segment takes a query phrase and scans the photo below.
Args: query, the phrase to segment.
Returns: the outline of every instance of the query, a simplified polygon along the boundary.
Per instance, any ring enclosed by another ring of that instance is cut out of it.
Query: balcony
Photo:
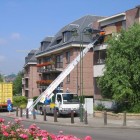
[[[39,85],[48,85],[52,83],[54,81],[52,80],[40,80],[35,82]]]
[[[22,78],[22,85],[25,85],[25,80],[26,79]]]
[[[38,67],[41,67],[50,65],[54,65],[55,64],[52,60],[51,62],[46,62],[39,64],[35,65]]]
[[[37,71],[40,73],[45,73],[58,72],[58,73],[63,71],[63,69],[61,68],[39,68]]]
[[[29,78],[29,74],[27,73],[25,73],[24,76],[24,78]]]
[[[62,63],[58,62],[60,63],[56,63],[56,66],[53,62],[53,64],[49,64],[47,65],[46,63],[46,66],[40,66],[40,64],[37,71],[40,73],[48,73],[55,72],[59,73],[63,71],[63,63],[61,62]]]

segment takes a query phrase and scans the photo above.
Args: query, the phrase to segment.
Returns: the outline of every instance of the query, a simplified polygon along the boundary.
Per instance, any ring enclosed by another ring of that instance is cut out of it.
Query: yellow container
[[[11,100],[12,103],[13,99],[13,84],[11,83],[0,83],[0,105],[4,105],[7,104],[7,100]]]
[[[50,103],[50,108],[54,108],[55,107],[55,103]]]

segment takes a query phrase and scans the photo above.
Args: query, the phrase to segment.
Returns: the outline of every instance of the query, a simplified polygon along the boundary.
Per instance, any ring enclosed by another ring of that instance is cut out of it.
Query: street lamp
[[[80,36],[80,122],[83,122],[83,105],[84,101],[83,94],[83,35],[84,35],[88,36],[87,35],[91,37],[93,33],[93,29],[89,27],[85,27],[84,30],[83,28],[81,32],[79,29],[80,28],[74,28],[71,30],[72,36],[76,37],[79,36]],[[77,66],[77,81],[78,79],[78,64]],[[78,88],[78,82],[77,84],[77,90]]]

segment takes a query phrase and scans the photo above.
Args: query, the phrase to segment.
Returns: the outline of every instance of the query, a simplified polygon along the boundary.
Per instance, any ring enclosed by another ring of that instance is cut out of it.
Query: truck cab
[[[79,113],[79,108],[80,104],[78,96],[76,93],[69,93],[65,92],[67,93],[56,93],[51,99],[50,104],[48,101],[47,103],[49,104],[43,104],[42,108],[40,108],[41,115],[42,114],[44,114],[44,109],[46,109],[46,113],[48,113],[53,114],[55,109],[57,110],[57,114],[58,116],[61,115],[68,115],[72,112],[70,111],[73,110],[74,114],[78,115]]]

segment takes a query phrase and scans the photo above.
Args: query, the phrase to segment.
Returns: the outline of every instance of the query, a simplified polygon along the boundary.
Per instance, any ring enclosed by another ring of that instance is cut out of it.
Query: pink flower
[[[0,123],[4,123],[5,120],[1,118],[0,119]]]
[[[48,140],[48,138],[43,137],[42,140]]]
[[[24,139],[27,139],[29,137],[25,134],[20,134],[20,137]]]
[[[92,140],[91,136],[86,136],[84,140]]]
[[[29,129],[34,130],[38,129],[37,128],[36,124],[32,124],[29,128]]]
[[[10,135],[5,131],[4,133],[3,131],[3,135],[7,137]]]

